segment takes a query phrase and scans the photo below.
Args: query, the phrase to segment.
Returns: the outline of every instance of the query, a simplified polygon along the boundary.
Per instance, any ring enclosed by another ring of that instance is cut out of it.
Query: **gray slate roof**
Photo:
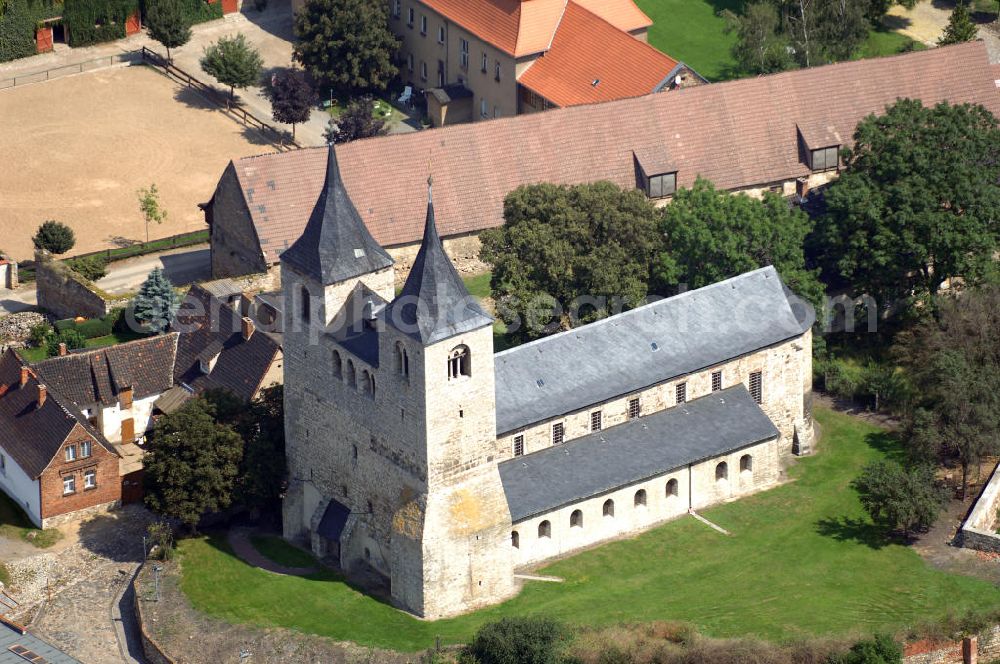
[[[401,292],[385,309],[386,321],[404,333],[427,345],[492,324],[493,320],[482,308],[476,299],[470,295],[456,269],[446,254],[436,228],[433,203],[429,186],[427,209],[423,239],[415,261]]]
[[[681,467],[777,437],[778,430],[741,384],[659,412],[527,455],[501,462],[499,471],[513,521],[517,522],[568,504],[642,481]]]
[[[633,392],[670,379],[727,361],[803,334],[814,322],[813,308],[786,289],[774,267],[769,266],[695,290],[495,354],[497,435]]]
[[[14,652],[10,648],[20,646],[43,658],[51,664],[80,664],[79,660],[68,655],[29,633],[22,634],[19,630],[13,628],[5,623],[0,623],[0,664],[25,664],[30,660]]]
[[[334,149],[331,144],[328,151],[326,178],[319,197],[302,234],[279,258],[325,285],[341,281],[386,268],[393,264],[393,259],[372,237],[347,193],[341,179]]]

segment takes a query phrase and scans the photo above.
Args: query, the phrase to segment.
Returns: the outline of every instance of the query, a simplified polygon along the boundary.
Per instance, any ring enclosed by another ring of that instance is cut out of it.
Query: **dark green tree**
[[[846,654],[832,656],[828,660],[828,664],[902,664],[903,658],[903,651],[901,647],[891,636],[884,634],[878,634],[872,638],[856,642]]]
[[[255,84],[260,80],[263,62],[258,50],[248,43],[244,35],[240,33],[232,37],[222,37],[215,43],[206,48],[200,62],[202,69],[222,84],[230,87],[230,100],[235,99],[235,88],[243,89]]]
[[[69,329],[61,332],[57,335],[50,336],[47,343],[47,355],[51,357],[60,355],[60,344],[65,344],[68,351],[85,347],[85,336],[80,332],[73,329]]]
[[[148,507],[159,514],[180,520],[193,530],[204,514],[224,509],[231,504],[243,451],[243,440],[231,427],[216,422],[214,408],[203,398],[194,398],[174,413],[163,416],[155,425],[144,460],[145,500]]]
[[[967,492],[969,469],[986,457],[1000,452],[1000,343],[1000,286],[968,290],[958,297],[938,296],[932,311],[913,327],[900,333],[895,353],[919,395],[906,423],[908,450],[917,461],[936,462],[942,458],[957,457],[962,467],[962,496]]]
[[[766,193],[761,201],[742,194],[733,195],[716,189],[711,183],[699,178],[691,189],[679,189],[672,202],[664,207],[660,227],[663,243],[655,267],[656,289],[662,291],[675,290],[682,283],[688,288],[699,288],[766,265],[773,265],[790,288],[818,308],[824,291],[816,273],[805,268],[804,242],[812,227],[809,217],[777,194]]]
[[[863,506],[875,523],[892,530],[901,532],[905,538],[915,531],[923,531],[933,525],[945,503],[946,494],[943,488],[936,484],[933,466],[922,464],[906,470],[896,461],[881,460],[866,465],[851,485],[858,493]]]
[[[723,15],[726,20],[726,34],[736,34],[736,42],[732,48],[732,54],[742,72],[749,75],[766,74],[786,70],[794,64],[788,50],[788,42],[780,32],[780,19],[777,7],[770,0],[764,0],[746,5],[741,15],[725,9]]]
[[[38,229],[33,238],[34,248],[45,250],[53,254],[63,254],[70,250],[75,244],[75,235],[72,229],[60,222],[52,220],[46,220]]]
[[[92,281],[96,281],[104,277],[107,273],[107,260],[99,254],[82,257],[68,261],[71,268],[86,279]]]
[[[168,61],[172,62],[171,49],[183,46],[191,39],[191,26],[181,0],[154,0],[147,5],[145,23],[149,36],[166,48]]]
[[[950,16],[948,24],[944,32],[938,41],[938,45],[946,45],[970,41],[976,39],[978,30],[977,26],[972,20],[966,0],[958,0]]]
[[[659,212],[638,190],[625,191],[608,182],[574,186],[543,184],[522,186],[507,195],[504,204],[505,225],[482,233],[481,258],[493,267],[491,287],[501,318],[507,323],[509,333],[519,340],[536,338],[637,305],[647,296],[652,260],[658,248],[657,223]]]
[[[866,15],[869,5],[868,0],[831,0],[817,4],[817,15],[816,38],[820,49],[827,61],[839,61],[849,59],[855,55],[867,38],[872,25]]]
[[[561,661],[562,653],[568,637],[568,630],[558,622],[549,618],[530,616],[518,616],[503,619],[483,625],[477,632],[468,648],[469,653],[477,664],[556,664]]]
[[[178,306],[178,299],[169,280],[165,275],[160,267],[153,269],[141,287],[132,304],[132,310],[135,320],[158,333],[164,332],[170,325]]]
[[[385,134],[387,130],[385,121],[374,114],[375,109],[373,97],[363,96],[350,101],[339,117],[330,121],[330,126],[325,134],[327,141],[335,143],[343,143],[359,139],[372,137]]]
[[[936,293],[943,281],[961,276],[967,284],[977,284],[996,274],[995,254],[1000,236],[996,213],[1000,206],[1000,131],[996,118],[982,106],[941,104],[927,109],[918,100],[899,100],[880,116],[869,116],[860,122],[854,135],[855,147],[845,150],[845,170],[825,194],[826,212],[818,221],[813,244],[831,277],[844,279],[856,294],[867,293],[876,298],[883,307],[911,294]]]
[[[389,29],[388,3],[377,0],[308,0],[295,17],[294,32],[297,39],[292,57],[317,80],[351,94],[374,90],[384,90],[398,71],[393,61],[400,43]]]
[[[273,75],[269,85],[265,87],[265,94],[271,103],[273,117],[275,121],[292,125],[292,137],[295,141],[295,129],[297,124],[306,122],[309,118],[313,107],[318,101],[316,93],[300,71],[292,70]]]

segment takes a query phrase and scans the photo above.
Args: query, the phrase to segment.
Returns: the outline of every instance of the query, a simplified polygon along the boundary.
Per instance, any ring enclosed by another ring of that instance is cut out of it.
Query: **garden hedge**
[[[139,9],[139,0],[66,0],[63,9],[63,21],[68,30],[69,46],[77,47],[115,40],[126,37],[126,20]]]
[[[30,56],[36,53],[35,33],[37,25],[43,20],[57,16],[62,12],[62,5],[45,0],[7,0],[0,4],[0,62]]]

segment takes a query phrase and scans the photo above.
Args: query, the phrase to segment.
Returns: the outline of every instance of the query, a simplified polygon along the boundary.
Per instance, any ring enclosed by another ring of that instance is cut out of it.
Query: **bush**
[[[567,630],[558,622],[549,618],[524,616],[507,618],[483,625],[476,634],[468,649],[468,654],[479,664],[555,664],[559,661],[568,636]]]
[[[4,8],[0,13],[0,63],[36,54],[35,31],[39,21],[59,15],[63,5],[54,6],[49,2],[40,2],[36,0],[8,0],[0,3]]]
[[[106,319],[92,319],[76,324],[75,330],[81,334],[87,339],[91,339],[110,335],[112,332],[112,325]]]
[[[128,18],[140,9],[138,0],[73,0],[64,4],[63,19],[68,31],[70,46],[77,47],[115,40],[126,37],[125,26]]]
[[[68,330],[72,330],[76,328],[76,323],[74,319],[64,319],[55,321],[54,326],[55,331],[57,334]]]
[[[85,347],[85,338],[81,333],[75,330],[65,330],[49,340],[47,349],[47,353],[49,357],[59,356],[59,347],[61,343],[65,343],[68,350],[79,349]]]
[[[149,524],[147,528],[147,536],[151,557],[158,560],[169,560],[173,557],[174,549],[174,540],[173,531],[169,523],[163,519]]]
[[[54,333],[52,326],[45,322],[41,322],[31,327],[29,334],[29,339],[31,344],[36,347],[39,347],[47,343],[49,339]]]
[[[104,277],[107,273],[107,261],[105,257],[101,255],[91,255],[93,256],[81,257],[68,261],[69,266],[75,271],[89,281],[96,281]]]
[[[60,222],[52,220],[46,220],[38,229],[33,238],[33,242],[36,249],[43,249],[53,254],[62,254],[70,250],[75,244],[75,234],[69,227]]]
[[[871,639],[860,641],[851,647],[850,651],[842,655],[831,656],[827,661],[831,664],[900,664],[902,660],[902,649],[890,635],[880,634]]]
[[[183,0],[181,3],[182,7],[182,11],[189,25],[192,25],[209,21],[223,18],[222,5],[221,1],[210,4],[202,0]]]

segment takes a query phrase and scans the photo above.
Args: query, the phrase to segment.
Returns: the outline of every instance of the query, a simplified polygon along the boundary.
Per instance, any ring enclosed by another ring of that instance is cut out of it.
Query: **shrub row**
[[[0,12],[0,63],[36,54],[35,31],[40,21],[57,16],[62,11],[62,7],[46,0],[8,0]]]
[[[64,5],[63,21],[67,28],[70,46],[77,47],[119,39],[126,36],[126,20],[139,9],[139,0],[67,0]]]
[[[123,309],[115,309],[102,318],[85,320],[79,323],[72,319],[59,320],[54,323],[55,331],[60,334],[67,331],[75,331],[79,333],[86,339],[98,338],[109,335],[116,331],[122,315]]]

